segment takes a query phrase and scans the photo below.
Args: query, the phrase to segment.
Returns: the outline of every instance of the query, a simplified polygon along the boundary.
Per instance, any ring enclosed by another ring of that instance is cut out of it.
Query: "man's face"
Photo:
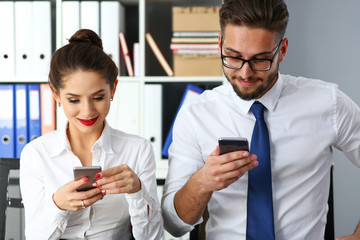
[[[239,26],[228,24],[224,30],[222,45],[222,55],[239,58],[246,60],[265,59],[273,59],[271,67],[268,71],[255,71],[250,67],[248,62],[244,63],[241,69],[233,69],[223,66],[224,74],[233,87],[238,96],[243,99],[246,100],[256,99],[262,97],[276,82],[278,76],[279,63],[284,59],[286,52],[288,41],[286,38],[280,44],[280,39],[277,38],[276,33],[260,28],[251,28],[243,26]]]

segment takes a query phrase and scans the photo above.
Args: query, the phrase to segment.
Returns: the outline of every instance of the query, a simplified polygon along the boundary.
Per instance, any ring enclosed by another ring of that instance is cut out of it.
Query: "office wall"
[[[330,82],[338,83],[340,89],[350,96],[360,106],[360,45],[360,15],[358,12],[360,8],[360,1],[356,0],[286,0],[290,14],[290,20],[286,36],[289,38],[289,47],[285,60],[280,66],[280,72],[288,74],[321,79]],[[335,149],[334,160],[335,164],[334,171],[335,234],[337,237],[352,233],[360,218],[360,170],[347,159],[344,154]]]

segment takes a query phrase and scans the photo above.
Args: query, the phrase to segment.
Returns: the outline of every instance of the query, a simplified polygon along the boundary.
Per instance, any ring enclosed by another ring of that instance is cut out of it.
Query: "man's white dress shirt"
[[[312,79],[279,74],[276,84],[259,100],[266,107],[265,118],[270,135],[275,234],[277,240],[302,239],[323,239],[328,208],[327,203],[329,191],[330,173],[332,162],[332,146],[342,150],[353,163],[360,167],[360,108],[334,84]],[[183,107],[178,114],[173,130],[173,141],[169,151],[169,171],[165,186],[162,206],[165,228],[174,235],[182,235],[194,227],[185,223],[176,214],[173,202],[175,193],[186,183],[191,176],[203,166],[208,155],[215,150],[219,137],[246,137],[250,142],[255,121],[253,114],[249,111],[253,101],[244,101],[237,96],[230,84],[225,84],[210,91],[206,91],[193,102]],[[248,175],[244,174],[239,180],[222,190],[214,192],[208,204],[210,216],[206,226],[206,235],[208,240],[229,239],[246,239],[247,195]]]
[[[101,166],[103,170],[122,164],[126,164],[137,174],[141,182],[141,191],[131,194],[109,194],[94,204],[79,211],[67,211],[61,210],[54,204],[52,197],[56,190],[73,179],[73,167],[82,165],[77,156],[72,152],[65,129],[52,132],[36,139],[26,145],[21,155],[20,168],[20,182],[21,192],[25,208],[25,231],[27,240],[56,239],[90,239],[94,240],[115,239],[124,239],[128,230],[130,219],[132,225],[135,238],[144,240],[159,239],[163,231],[161,213],[157,193],[155,172],[156,168],[151,143],[146,140],[134,135],[130,135],[110,127],[107,122],[101,136],[92,147],[92,166]]]

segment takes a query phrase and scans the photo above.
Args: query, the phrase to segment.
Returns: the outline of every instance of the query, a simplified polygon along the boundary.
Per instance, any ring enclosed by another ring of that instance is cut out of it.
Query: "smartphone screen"
[[[245,151],[249,151],[249,146],[248,141],[246,138],[240,137],[222,137],[218,139],[218,141],[220,149],[220,154],[223,154],[235,151],[241,151],[239,150]]]
[[[90,189],[94,188],[92,185],[94,181],[96,181],[95,175],[100,172],[101,172],[101,166],[90,166],[88,167],[75,167],[73,168],[74,176],[74,180],[78,180],[87,177],[89,178],[89,181],[85,184],[81,186],[76,190],[78,191],[86,191]]]

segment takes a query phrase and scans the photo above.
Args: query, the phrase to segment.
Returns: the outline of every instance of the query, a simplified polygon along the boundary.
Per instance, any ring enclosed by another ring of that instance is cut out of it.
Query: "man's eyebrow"
[[[80,97],[80,95],[72,93],[66,93],[65,95],[76,97]],[[95,95],[101,93],[105,91],[105,89],[101,89],[97,91],[92,94],[93,95]]]
[[[264,52],[257,53],[252,56],[253,57],[264,55],[269,54],[270,54],[274,51],[262,51]],[[237,54],[242,55],[242,53],[230,47],[225,47],[224,49],[228,51],[230,51]]]

